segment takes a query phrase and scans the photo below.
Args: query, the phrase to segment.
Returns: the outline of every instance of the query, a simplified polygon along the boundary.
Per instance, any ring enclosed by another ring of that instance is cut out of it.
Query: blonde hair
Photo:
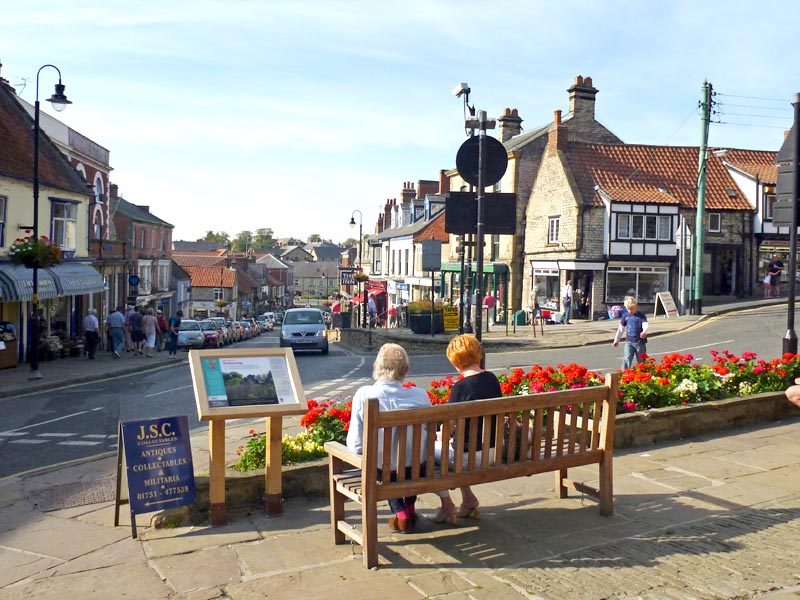
[[[638,307],[638,302],[636,298],[632,296],[626,296],[624,302],[624,306],[629,312],[633,312],[632,309]]]
[[[483,352],[481,344],[475,337],[468,335],[459,335],[452,339],[448,345],[446,352],[447,358],[454,367],[459,370],[474,364],[479,364],[483,356]]]
[[[401,382],[405,377],[409,369],[409,362],[407,353],[402,346],[392,343],[386,343],[379,350],[373,365],[373,378],[377,381],[381,380],[386,381]]]

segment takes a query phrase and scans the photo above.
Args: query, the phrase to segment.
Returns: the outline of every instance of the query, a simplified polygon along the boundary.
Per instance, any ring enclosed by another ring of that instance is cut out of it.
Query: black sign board
[[[484,196],[484,234],[491,235],[516,235],[516,195],[512,193],[489,193]],[[476,233],[477,223],[477,198],[475,192],[447,192],[445,200],[445,232],[459,235]]]
[[[341,286],[353,286],[357,283],[353,277],[358,269],[354,268],[349,268],[339,267],[340,278]]]
[[[118,444],[117,499],[115,525],[118,525],[119,506],[126,502],[130,505],[132,534],[136,538],[135,514],[151,512],[168,508],[193,504],[196,499],[196,491],[189,433],[188,417],[180,416],[119,423]],[[121,498],[124,492],[123,479],[127,481],[127,499]]]
[[[500,181],[507,168],[508,162],[507,152],[503,144],[493,137],[485,136],[485,152],[484,156],[485,168],[483,185],[491,186]],[[474,136],[469,138],[462,144],[457,153],[456,160],[457,171],[464,180],[473,185],[478,186],[479,156],[479,136]]]

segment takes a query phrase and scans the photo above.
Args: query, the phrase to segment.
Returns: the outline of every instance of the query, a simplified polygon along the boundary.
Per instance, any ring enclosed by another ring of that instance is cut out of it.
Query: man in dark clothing
[[[177,355],[178,333],[183,315],[182,311],[178,310],[175,315],[169,320],[168,327],[168,349],[170,357],[177,359]]]
[[[781,274],[784,268],[784,265],[780,258],[780,254],[773,254],[773,259],[768,266],[768,271],[771,277],[771,289],[775,298],[780,296],[780,284]]]
[[[143,350],[144,342],[146,338],[143,327],[143,316],[138,307],[136,307],[129,317],[128,322],[130,329],[131,339],[135,355],[143,355]]]

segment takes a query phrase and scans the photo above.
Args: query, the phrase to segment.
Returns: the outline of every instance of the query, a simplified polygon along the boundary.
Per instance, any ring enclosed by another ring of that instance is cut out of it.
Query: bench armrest
[[[360,469],[362,465],[362,456],[352,451],[339,442],[329,441],[324,444],[324,448],[327,453],[333,457],[335,457],[356,468]]]

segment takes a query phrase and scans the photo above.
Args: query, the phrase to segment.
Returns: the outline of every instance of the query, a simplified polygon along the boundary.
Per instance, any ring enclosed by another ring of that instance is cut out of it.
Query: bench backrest
[[[613,451],[613,425],[616,413],[617,393],[617,374],[608,374],[602,386],[433,406],[419,409],[380,411],[377,399],[369,399],[365,404],[362,476],[367,487],[373,479],[376,483],[389,484],[391,475],[392,446],[396,448],[396,465],[406,464],[409,457],[412,466],[408,474],[400,468],[395,475],[397,482],[450,476],[458,479],[459,474],[470,474],[472,483],[481,481],[479,474],[501,469],[513,476],[514,472],[528,473],[539,468],[544,471],[567,464],[570,457]],[[466,429],[469,428],[469,443],[464,454],[456,452],[454,464],[447,463],[447,441],[452,435],[454,448],[463,448]],[[434,444],[440,423],[444,442],[442,465],[435,465]],[[478,421],[483,423],[481,440],[483,451],[478,451]],[[377,462],[377,445],[382,442],[382,465]],[[495,446],[490,448],[493,427]],[[382,476],[377,479],[378,469]]]

